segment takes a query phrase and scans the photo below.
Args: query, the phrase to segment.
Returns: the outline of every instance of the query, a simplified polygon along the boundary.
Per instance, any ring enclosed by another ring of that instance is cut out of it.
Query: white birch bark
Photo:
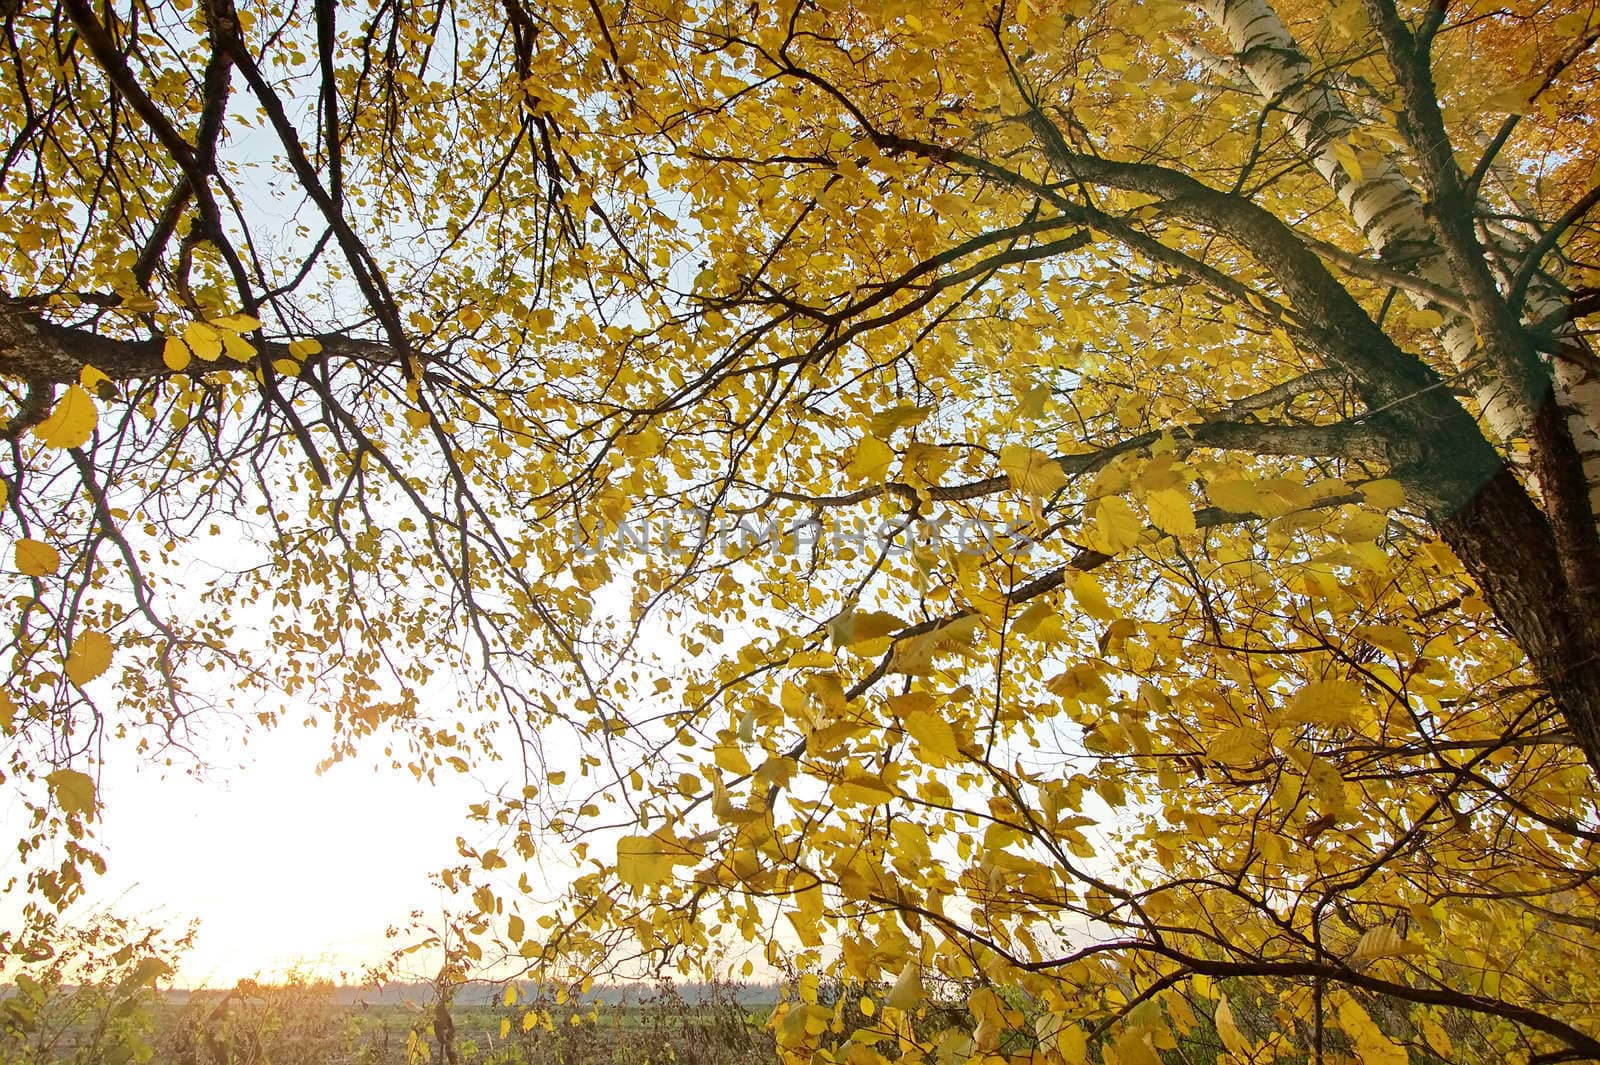
[[[1359,168],[1359,178],[1349,172],[1339,154],[1355,151],[1350,139],[1360,125],[1331,85],[1313,76],[1312,66],[1268,0],[1204,0],[1199,6],[1227,34],[1241,68],[1258,93],[1283,111],[1290,137],[1333,189],[1377,256],[1438,288],[1454,292],[1458,287],[1424,214],[1422,197],[1387,157]],[[1432,306],[1445,320],[1437,331],[1446,354],[1475,398],[1490,433],[1510,446],[1526,438],[1526,412],[1513,387],[1482,360],[1472,321],[1446,307]],[[1551,367],[1556,399],[1568,413],[1569,428],[1582,459],[1592,505],[1600,510],[1600,379],[1570,360],[1559,359]],[[1562,308],[1559,298],[1546,287],[1528,292],[1527,319],[1538,321]],[[1430,307],[1425,297],[1413,293],[1409,296],[1418,307]]]

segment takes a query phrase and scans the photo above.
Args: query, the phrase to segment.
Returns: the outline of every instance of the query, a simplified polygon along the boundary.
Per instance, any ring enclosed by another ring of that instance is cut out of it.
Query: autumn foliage
[[[0,311],[10,676],[0,710],[7,787],[33,814],[18,843],[37,913],[76,898],[95,865],[96,768],[108,759],[180,760],[196,741],[311,713],[337,726],[341,753],[375,749],[419,777],[496,762],[516,782],[469,812],[504,836],[444,875],[466,906],[470,955],[568,979],[704,964],[733,942],[806,974],[772,1022],[789,1061],[1157,1061],[1202,1032],[1229,1061],[1596,1059],[1600,730],[1600,366],[1590,341],[1600,302],[1594,107],[1600,15],[1582,3],[1041,2],[434,3],[3,4]],[[581,866],[558,906],[538,904],[524,870],[555,846]],[[854,993],[818,997],[819,973]]]

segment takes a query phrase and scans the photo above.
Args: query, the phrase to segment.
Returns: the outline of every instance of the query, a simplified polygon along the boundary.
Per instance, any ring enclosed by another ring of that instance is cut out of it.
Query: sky
[[[192,917],[201,923],[195,947],[181,962],[175,983],[181,986],[229,987],[242,977],[281,978],[291,972],[358,980],[363,966],[381,960],[390,948],[385,929],[415,909],[440,910],[440,892],[428,884],[429,873],[453,862],[467,804],[482,798],[481,784],[468,777],[446,777],[434,784],[416,781],[410,774],[375,770],[376,760],[357,759],[315,772],[330,747],[325,733],[289,726],[261,734],[235,758],[243,767],[211,771],[202,779],[172,769],[164,776],[127,758],[107,766],[102,783],[104,818],[98,834],[111,866],[107,875],[90,884],[93,903],[122,913],[180,927]]]
[[[478,759],[469,775],[442,769],[429,781],[393,766],[383,747],[394,739],[382,730],[358,744],[357,753],[319,772],[334,746],[328,714],[286,703],[275,727],[245,727],[249,706],[235,701],[232,712],[195,733],[193,756],[177,755],[169,768],[122,745],[96,766],[101,804],[93,842],[107,859],[108,873],[87,879],[85,899],[67,914],[70,922],[86,922],[98,910],[176,931],[199,922],[194,947],[179,960],[174,986],[228,988],[245,978],[279,981],[294,973],[359,984],[366,969],[417,937],[391,939],[389,929],[420,909],[425,919],[462,906],[431,882],[432,873],[459,863],[458,836],[477,843],[467,808],[499,790],[520,791],[521,762]],[[537,893],[524,903],[533,906],[561,891],[574,869],[570,852],[540,852],[526,870]],[[201,566],[220,550],[237,551],[240,541],[222,534],[188,544],[192,566]],[[629,600],[625,580],[596,593],[602,609],[624,610]],[[21,806],[14,802],[0,804],[0,822],[20,829]],[[0,926],[13,922],[22,898],[0,898]],[[668,648],[651,626],[638,650],[657,653]],[[562,762],[559,737],[546,737],[546,756]],[[413,959],[406,972],[426,978],[427,961]],[[234,619],[248,630],[252,612],[244,609]],[[111,674],[98,683],[113,691]]]

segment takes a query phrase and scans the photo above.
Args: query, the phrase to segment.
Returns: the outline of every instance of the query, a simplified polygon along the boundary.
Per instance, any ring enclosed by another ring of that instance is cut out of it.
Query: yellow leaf
[[[1349,959],[1350,965],[1358,967],[1371,961],[1386,957],[1398,956],[1416,952],[1417,948],[1407,942],[1391,924],[1381,924],[1370,929],[1362,935]]]
[[[66,391],[49,417],[34,427],[33,434],[47,447],[63,449],[79,447],[89,439],[97,421],[97,412],[92,397],[80,385],[72,385]]]
[[[1041,417],[1047,404],[1051,397],[1052,391],[1049,385],[1041,383],[1033,385],[1020,394],[1017,416],[1022,419],[1035,420]]]
[[[907,962],[884,1001],[886,1006],[901,1010],[909,1010],[915,1008],[921,1001],[924,995],[921,966],[917,960],[913,959]]]
[[[1090,546],[1108,555],[1113,555],[1138,543],[1142,529],[1142,523],[1126,500],[1117,496],[1102,498],[1096,505]]]
[[[1164,489],[1150,492],[1145,499],[1152,523],[1157,529],[1175,536],[1191,535],[1197,531],[1194,511],[1185,493],[1177,489]]]
[[[1382,479],[1369,482],[1360,486],[1359,490],[1368,504],[1379,509],[1388,510],[1396,509],[1403,504],[1405,496],[1403,488],[1398,481],[1391,479]]]
[[[1361,703],[1361,690],[1356,684],[1337,678],[1312,681],[1297,692],[1289,701],[1279,719],[1282,724],[1313,724],[1328,727],[1350,726],[1354,724],[1354,711]]]
[[[142,294],[123,294],[122,298],[116,309],[119,313],[134,314],[142,314],[156,311],[160,307],[156,300]]]
[[[1055,1048],[1061,1055],[1064,1061],[1072,1063],[1088,1061],[1087,1050],[1087,1034],[1076,1024],[1067,1026],[1057,1031],[1055,1039]]]
[[[46,780],[55,801],[66,814],[92,817],[96,803],[96,788],[93,780],[85,774],[71,769],[59,769],[47,775]]]
[[[85,365],[80,372],[80,384],[92,394],[99,393],[102,386],[111,385],[110,377],[92,365]]]
[[[1061,638],[1061,619],[1054,604],[1048,598],[1040,598],[1033,601],[1013,623],[1012,630],[1018,634],[1039,641],[1055,641]]]
[[[725,821],[735,818],[740,812],[734,803],[731,794],[719,778],[712,781],[713,797],[712,807],[714,815]]]
[[[1250,726],[1239,726],[1229,729],[1215,737],[1207,747],[1206,754],[1209,759],[1228,766],[1247,766],[1258,760],[1268,747],[1267,737],[1258,729]]]
[[[829,795],[833,802],[843,807],[854,806],[876,807],[891,802],[895,797],[894,791],[880,779],[866,774],[860,774],[837,784],[831,789]]]
[[[696,859],[681,843],[659,832],[652,836],[634,835],[622,837],[617,844],[617,876],[636,891],[663,882],[672,877],[674,866],[680,863],[691,863]]]
[[[1373,572],[1384,572],[1388,567],[1389,557],[1379,544],[1370,543],[1351,543],[1344,550],[1351,563]]]
[[[513,943],[519,943],[525,938],[525,923],[523,918],[514,914],[508,918],[508,936]]]
[[[932,412],[933,408],[929,406],[915,406],[902,404],[873,415],[869,422],[875,434],[881,437],[888,437],[897,429],[918,424]]]
[[[1453,1044],[1448,1034],[1440,1024],[1431,1017],[1424,1017],[1420,1024],[1421,1029],[1427,1043],[1437,1056],[1447,1061],[1453,1060]]]
[[[1121,782],[1113,778],[1106,778],[1096,782],[1095,789],[1110,807],[1116,807],[1126,804],[1126,792]]]
[[[58,550],[47,544],[33,539],[19,539],[15,546],[16,568],[23,574],[34,577],[44,577],[54,573],[60,568],[61,560]]]
[[[517,1000],[517,992],[514,984],[508,984],[504,992],[502,1000],[504,1006],[509,1007],[513,1006]]]
[[[861,612],[850,610],[835,617],[829,624],[830,634],[836,646],[856,646],[889,636],[906,627],[906,623],[894,615],[880,611]]]
[[[888,445],[877,439],[869,436],[862,439],[857,446],[853,456],[846,469],[846,473],[853,478],[866,481],[882,481],[886,476],[890,465],[895,457],[895,452]]]
[[[184,340],[178,337],[168,337],[163,348],[163,362],[170,369],[176,372],[182,372],[191,361],[192,356],[190,348]]]
[[[72,683],[81,687],[105,672],[110,667],[113,650],[111,640],[106,634],[95,631],[85,631],[74,640],[65,663],[65,674]]]
[[[934,656],[940,649],[940,635],[936,632],[921,634],[899,642],[894,647],[889,666],[889,672],[911,676],[927,676],[932,674]]]
[[[1364,176],[1364,171],[1356,151],[1347,141],[1334,141],[1333,150],[1336,158],[1345,172],[1356,182],[1360,182]]]
[[[1118,1065],[1163,1065],[1162,1060],[1153,1043],[1153,1034],[1149,1029],[1131,1026],[1124,1029],[1105,1050],[1105,1060],[1110,1061],[1114,1059]]]
[[[1100,585],[1091,573],[1084,571],[1077,571],[1074,575],[1070,590],[1075,601],[1081,609],[1092,617],[1102,620],[1110,620],[1117,615],[1108,602]]]
[[[957,738],[949,722],[935,713],[922,712],[911,714],[902,720],[905,731],[916,741],[920,757],[935,767],[948,765],[958,760],[960,756]]]
[[[227,355],[236,361],[243,362],[249,361],[256,353],[254,346],[235,332],[224,332],[221,334],[224,349]]]
[[[303,360],[322,351],[323,347],[319,340],[312,338],[292,341],[288,344],[288,352],[295,359]]]
[[[1165,1006],[1175,1033],[1180,1036],[1187,1035],[1199,1026],[1199,1021],[1183,992],[1165,994],[1161,1000]]]
[[[825,917],[825,900],[820,883],[813,883],[808,887],[795,892],[793,897],[796,909],[786,914],[804,946],[811,947],[821,946],[822,936],[818,927]]]
[[[1038,497],[1049,497],[1067,485],[1068,479],[1059,462],[1053,457],[1042,451],[1020,445],[1011,445],[1001,449],[1000,464],[1014,488],[1028,495]]]
[[[1048,1051],[1055,1050],[1066,1062],[1081,1062],[1086,1060],[1086,1034],[1063,1013],[1042,1013],[1035,1019],[1035,1033],[1040,1049]]]
[[[1363,1007],[1352,997],[1346,994],[1341,997],[1338,1007],[1339,1025],[1354,1043],[1360,1059],[1364,1065],[1408,1065],[1408,1055],[1406,1050],[1389,1039],[1372,1020]]]
[[[715,763],[724,770],[737,776],[742,776],[751,772],[751,766],[747,758],[739,747],[729,744],[715,746],[713,754]]]
[[[1507,112],[1511,114],[1523,115],[1528,112],[1532,98],[1541,88],[1544,80],[1540,77],[1536,76],[1513,85],[1483,100],[1483,107],[1488,110]]]
[[[1242,1061],[1251,1060],[1250,1045],[1238,1028],[1226,995],[1220,995],[1218,1001],[1214,1021],[1218,1034],[1229,1053]]]
[[[1206,493],[1211,502],[1225,511],[1246,514],[1258,512],[1261,508],[1261,496],[1258,488],[1254,483],[1241,479],[1229,478],[1212,481],[1207,487]]]
[[[221,331],[204,322],[191,322],[185,327],[183,338],[195,356],[205,361],[215,361],[223,351]]]
[[[259,319],[249,315],[239,313],[211,319],[209,324],[215,328],[236,333],[250,332],[259,329],[262,324]]]

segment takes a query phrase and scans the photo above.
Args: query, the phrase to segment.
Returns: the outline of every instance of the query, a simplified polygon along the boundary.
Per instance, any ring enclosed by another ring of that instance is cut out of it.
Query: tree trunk
[[[1594,778],[1600,781],[1600,645],[1595,640],[1593,619],[1572,608],[1571,599],[1543,517],[1509,469],[1501,469],[1462,509],[1434,520],[1442,537],[1472,574],[1498,618],[1525,651],[1534,670],[1550,692],[1588,762]]]
[[[1388,158],[1368,158],[1352,170],[1344,160],[1355,157],[1352,136],[1360,125],[1331,84],[1314,76],[1313,68],[1268,0],[1209,0],[1201,6],[1228,36],[1242,71],[1263,98],[1284,109],[1289,135],[1333,189],[1378,257],[1436,288],[1455,293],[1460,288],[1424,210],[1423,198]],[[1446,353],[1475,398],[1492,435],[1507,444],[1528,439],[1535,411],[1524,398],[1515,367],[1488,366],[1471,319],[1446,306],[1431,305],[1425,296],[1410,291],[1412,303],[1438,311],[1445,319],[1438,332]],[[1600,379],[1583,366],[1582,360],[1557,359],[1549,367],[1557,404],[1568,414],[1567,427],[1580,454],[1591,505],[1600,511]],[[1563,301],[1547,285],[1529,289],[1527,319],[1540,321],[1564,310]]]

